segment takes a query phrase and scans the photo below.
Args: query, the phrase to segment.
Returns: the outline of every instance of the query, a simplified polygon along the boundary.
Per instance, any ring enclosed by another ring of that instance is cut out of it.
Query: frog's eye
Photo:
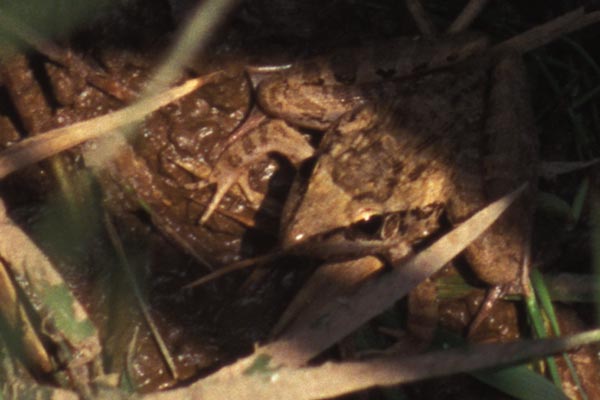
[[[369,219],[361,220],[351,225],[352,231],[359,232],[364,235],[371,236],[369,237],[376,235],[380,230],[382,226],[383,220],[380,215],[372,215]]]
[[[403,220],[401,215],[397,213],[393,213],[395,214],[390,214],[383,216],[383,221],[381,225],[381,228],[379,232],[379,236],[384,240],[392,237],[398,234],[402,227],[402,222]]]
[[[391,214],[374,214],[367,220],[360,221],[351,225],[354,231],[359,232],[371,238],[375,238],[381,240],[385,240],[397,235],[402,228],[402,223],[403,219],[401,215],[397,213]]]

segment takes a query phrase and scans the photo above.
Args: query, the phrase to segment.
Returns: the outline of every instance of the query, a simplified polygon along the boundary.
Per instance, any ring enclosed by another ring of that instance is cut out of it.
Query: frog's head
[[[396,201],[395,191],[398,175],[402,168],[401,160],[397,162],[395,140],[390,136],[378,134],[377,115],[371,107],[364,107],[343,117],[334,128],[329,130],[323,138],[318,151],[318,160],[307,182],[295,181],[282,218],[282,246],[286,248],[322,234],[367,220],[374,216],[403,209],[402,199]]]
[[[360,200],[333,182],[331,175],[317,164],[314,173],[302,194],[294,193],[294,187],[291,194],[296,198],[287,202],[284,214],[281,236],[283,248],[287,248],[336,229],[346,227],[361,221],[366,221],[373,216],[383,213],[382,205],[369,200]],[[296,192],[302,191],[296,188]]]

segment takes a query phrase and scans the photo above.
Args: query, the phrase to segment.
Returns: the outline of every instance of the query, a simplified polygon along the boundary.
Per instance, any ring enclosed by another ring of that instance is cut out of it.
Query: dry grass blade
[[[556,176],[573,172],[583,169],[587,168],[598,163],[600,159],[593,159],[593,160],[577,162],[541,162],[539,166],[539,175],[546,179],[554,179]]]
[[[481,12],[485,7],[490,0],[470,0],[468,4],[464,8],[460,15],[454,20],[449,28],[448,27],[447,33],[455,33],[460,32],[468,28],[472,22]]]
[[[99,117],[77,123],[66,127],[55,129],[20,142],[4,150],[0,155],[0,179],[26,166],[37,162],[87,141],[108,134],[121,127],[143,119],[149,114],[158,109],[167,105],[192,92],[215,78],[218,72],[202,77],[189,80],[183,84],[150,98],[142,100],[137,103],[118,111]]]
[[[116,252],[122,268],[124,269],[128,278],[129,282],[133,289],[135,297],[145,320],[157,344],[161,354],[174,380],[178,380],[179,376],[177,368],[166,343],[157,327],[148,305],[144,299],[143,295],[136,278],[127,259],[126,251],[114,225],[109,215],[105,214],[105,226],[110,240]]]
[[[313,323],[318,317],[322,308],[327,306],[336,299],[343,298],[354,292],[360,285],[384,267],[384,262],[373,256],[337,263],[329,263],[320,267],[304,285],[287,307],[271,331],[271,337],[279,336],[294,320],[295,326],[304,326]]]
[[[205,48],[212,34],[220,23],[230,10],[234,8],[239,0],[208,0],[199,3],[179,37],[165,58],[165,61],[158,67],[156,72],[150,81],[142,97],[151,96],[161,91],[171,83],[179,74],[183,66],[188,64],[198,52]]]
[[[505,344],[479,344],[464,348],[433,352],[423,355],[411,357],[401,356],[383,358],[360,362],[328,363],[317,367],[296,369],[286,368],[274,368],[267,358],[255,357],[239,362],[188,388],[162,393],[143,396],[143,400],[167,400],[185,398],[201,398],[205,400],[232,398],[239,400],[252,399],[288,399],[301,400],[329,398],[377,386],[387,386],[413,382],[419,380],[509,364],[570,349],[600,340],[600,329],[562,338],[542,340],[528,340]]]
[[[545,45],[568,33],[578,30],[600,21],[600,11],[591,12],[586,14],[582,7],[577,10],[567,13],[544,24],[538,26],[498,44],[491,49],[492,54],[502,53],[506,51],[516,51],[520,53],[525,53]]]
[[[237,262],[220,268],[190,283],[183,286],[181,290],[191,289],[207,283],[219,278],[230,273],[250,267],[259,264],[271,261],[286,253],[282,251],[275,251],[275,252],[267,254],[263,256],[254,257]]]
[[[437,31],[429,15],[425,10],[420,0],[406,0],[405,3],[407,8],[411,14],[413,19],[417,25],[418,29],[424,36],[429,37],[433,37],[437,35]]]

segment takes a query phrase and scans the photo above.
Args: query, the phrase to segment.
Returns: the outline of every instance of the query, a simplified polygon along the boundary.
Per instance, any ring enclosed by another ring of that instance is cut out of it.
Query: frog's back
[[[352,224],[375,215],[409,211],[418,212],[443,207],[452,192],[454,176],[463,176],[455,170],[454,161],[459,152],[468,151],[479,154],[480,149],[465,148],[479,145],[482,139],[485,86],[485,71],[467,75],[467,79],[457,80],[455,71],[447,71],[423,76],[413,81],[398,81],[388,84],[380,98],[369,94],[372,100],[366,105],[344,115],[336,125],[326,132],[318,151],[318,161],[301,201],[296,203],[293,219],[288,223],[284,237],[307,237]],[[362,88],[366,94],[371,88],[366,86]]]

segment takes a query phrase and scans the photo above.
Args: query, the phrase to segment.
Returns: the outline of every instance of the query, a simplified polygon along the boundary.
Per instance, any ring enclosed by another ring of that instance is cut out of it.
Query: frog
[[[266,120],[253,113],[239,131],[255,131],[254,135],[231,135],[243,139],[232,141],[220,155],[209,177],[195,173],[202,181],[186,186],[191,190],[197,190],[215,184],[216,189],[211,201],[200,219],[200,224],[205,224],[231,187],[237,182],[249,200],[256,199],[244,173],[246,167],[271,152],[283,153],[297,168],[302,159],[312,156],[313,152],[306,141],[294,130],[293,126],[324,131],[345,113],[361,105],[367,97],[377,96],[392,88],[375,84],[368,88],[371,93],[363,93],[364,88],[356,86],[362,83],[378,82],[381,77],[397,77],[409,76],[421,69],[434,69],[452,62],[459,62],[483,50],[488,45],[484,36],[466,33],[443,39],[423,39],[401,38],[384,43],[339,50],[332,54],[297,63],[288,70],[289,65],[284,65],[280,72],[264,80],[259,80],[256,97],[259,108],[283,121],[283,124]]]
[[[387,56],[385,65],[370,75],[391,78],[375,83],[366,69],[348,62],[349,58],[366,59],[366,54],[384,54],[389,45],[349,51],[302,62],[261,81],[256,90],[257,104],[271,118],[224,150],[207,181],[217,186],[214,196],[200,221],[206,223],[229,188],[241,179],[249,165],[273,152],[280,152],[299,168],[304,159],[316,159],[315,164],[308,178],[298,174],[283,209],[280,234],[281,249],[308,249],[331,233],[377,217],[400,216],[398,232],[404,247],[418,243],[436,231],[442,214],[452,225],[462,222],[491,201],[528,182],[531,190],[464,253],[478,279],[497,288],[518,281],[526,256],[533,212],[531,206],[535,186],[537,143],[524,68],[519,54],[509,52],[491,55],[485,53],[486,39],[468,34],[441,39],[401,42],[407,52],[419,55],[409,60],[391,61]],[[305,137],[297,130],[304,128],[325,131],[317,148],[313,151]]]

